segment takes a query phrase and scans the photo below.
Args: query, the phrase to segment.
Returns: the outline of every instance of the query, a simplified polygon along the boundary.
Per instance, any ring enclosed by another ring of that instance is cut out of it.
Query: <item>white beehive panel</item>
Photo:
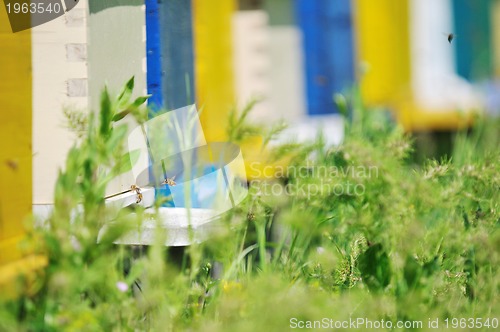
[[[300,29],[294,26],[273,26],[269,28],[270,41],[271,67],[271,77],[272,95],[270,101],[272,111],[267,115],[268,119],[273,120],[283,118],[291,121],[299,119],[307,115],[306,110],[304,68],[304,63],[301,32]]]
[[[269,114],[270,78],[269,74],[270,70],[270,52],[269,48],[268,19],[267,12],[260,10],[253,10],[251,11],[242,11],[236,12],[233,16],[233,52],[236,98],[239,106],[242,107],[253,98],[264,98],[261,102],[257,104],[251,114],[251,118],[258,119],[268,118]]]
[[[478,107],[480,103],[470,84],[456,75],[455,71],[454,44],[448,42],[446,35],[453,32],[453,22],[451,0],[411,0],[411,21],[410,32],[411,36],[412,82],[415,100],[420,105],[429,110],[446,111],[453,109],[467,109]]]
[[[132,98],[146,94],[146,53],[145,30],[145,15],[144,6],[137,5],[138,1],[129,6],[113,6],[90,13],[88,20],[88,51],[87,49],[89,68],[89,107],[94,111],[98,110],[100,94],[105,84],[111,96],[115,96],[131,76],[135,76],[135,85]],[[120,176],[110,183],[107,189],[107,195],[128,190],[135,180],[131,171]],[[129,125],[129,133],[138,125],[128,115],[123,121]]]
[[[33,107],[33,204],[45,204],[53,202],[53,191],[58,171],[64,164],[67,152],[72,145],[75,137],[65,126],[65,119],[63,113],[63,107],[85,110],[88,108],[86,47],[87,41],[86,21],[87,1],[82,0],[75,8],[64,15],[32,29]]]

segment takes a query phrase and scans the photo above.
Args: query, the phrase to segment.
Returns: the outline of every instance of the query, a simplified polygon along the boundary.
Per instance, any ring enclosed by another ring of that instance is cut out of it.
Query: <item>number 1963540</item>
[[[6,3],[7,14],[32,14],[55,13],[59,13],[63,11],[61,4],[57,2],[53,3],[45,3],[41,2],[35,3],[26,3],[28,2],[18,3]]]
[[[478,329],[483,328],[490,329],[488,328],[497,329],[499,326],[499,322],[498,318],[447,318],[443,320],[444,328],[450,328],[455,329],[459,328],[463,329],[467,328],[472,329]]]

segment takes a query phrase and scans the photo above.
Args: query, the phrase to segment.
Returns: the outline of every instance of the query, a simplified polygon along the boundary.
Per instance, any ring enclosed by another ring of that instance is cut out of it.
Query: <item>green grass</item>
[[[268,149],[275,160],[287,159],[289,168],[279,179],[266,179],[252,182],[246,202],[223,217],[225,227],[205,242],[175,251],[160,245],[141,248],[113,245],[112,241],[141,218],[132,217],[104,208],[104,189],[110,178],[127,169],[118,148],[124,137],[124,128],[111,125],[127,114],[142,115],[139,106],[128,102],[129,94],[127,87],[116,102],[103,92],[100,116],[87,120],[87,136],[70,151],[65,169],[60,174],[56,189],[56,209],[46,228],[37,228],[28,223],[29,237],[25,245],[49,256],[49,265],[32,284],[21,278],[17,284],[23,294],[17,299],[4,302],[0,307],[0,331],[173,331],[185,330],[222,331],[289,331],[291,323],[328,319],[346,321],[364,318],[372,321],[422,321],[424,330],[428,330],[429,319],[439,319],[442,329],[447,318],[451,329],[454,318],[465,318],[500,319],[500,207],[500,139],[499,120],[479,117],[470,133],[457,132],[453,152],[441,160],[428,160],[420,166],[412,163],[412,137],[404,134],[382,111],[365,109],[358,97],[340,99],[346,109],[353,109],[352,122],[347,123],[345,140],[339,147],[326,146],[321,136],[311,143],[290,143]],[[248,134],[258,134],[258,126],[247,125],[232,112],[229,136],[238,141]],[[97,232],[103,221],[115,217],[122,226],[96,245]],[[276,126],[262,136],[270,137],[279,131]],[[78,203],[83,203],[84,210],[75,214]],[[347,192],[349,186],[359,191]]]

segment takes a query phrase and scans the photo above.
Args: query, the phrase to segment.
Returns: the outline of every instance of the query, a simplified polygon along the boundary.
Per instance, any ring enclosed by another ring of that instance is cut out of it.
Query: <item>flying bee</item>
[[[448,33],[447,35],[447,39],[450,44],[451,44],[451,43],[454,39],[456,36],[456,34],[452,33]]]
[[[135,191],[137,197],[136,200],[136,204],[140,203],[142,201],[143,197],[140,187],[139,187],[136,185],[131,185],[130,189],[132,190],[130,191]]]
[[[175,186],[176,184],[175,180],[174,182],[176,176],[171,177],[173,178],[168,178],[168,177],[161,183],[163,184],[167,184],[169,186]]]

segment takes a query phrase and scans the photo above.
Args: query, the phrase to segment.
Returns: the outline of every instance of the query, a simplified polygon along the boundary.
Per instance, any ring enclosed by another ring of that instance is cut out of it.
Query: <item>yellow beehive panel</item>
[[[232,36],[231,31],[232,15],[236,8],[235,0],[218,0],[216,6],[212,1],[200,0],[193,0],[194,51],[195,57],[195,76],[196,92],[198,108],[203,108],[201,120],[207,141],[220,141],[226,138],[225,132],[227,115],[234,102],[234,86],[232,52]]]
[[[31,88],[31,32],[28,30],[16,33],[12,33],[7,15],[4,10],[0,10],[0,43],[2,51],[0,53],[0,71],[2,79],[0,81],[0,145],[0,182],[2,189],[0,193],[0,265],[21,257],[16,249],[17,241],[23,234],[23,221],[31,211],[32,197],[32,163],[31,142],[32,120],[31,107],[32,101]]]
[[[354,21],[355,20],[358,60],[362,64],[360,69],[366,73],[362,76],[361,86],[364,99],[369,104],[385,104],[396,101],[403,96],[408,97],[410,85],[410,63],[408,11],[408,0],[355,0]]]

